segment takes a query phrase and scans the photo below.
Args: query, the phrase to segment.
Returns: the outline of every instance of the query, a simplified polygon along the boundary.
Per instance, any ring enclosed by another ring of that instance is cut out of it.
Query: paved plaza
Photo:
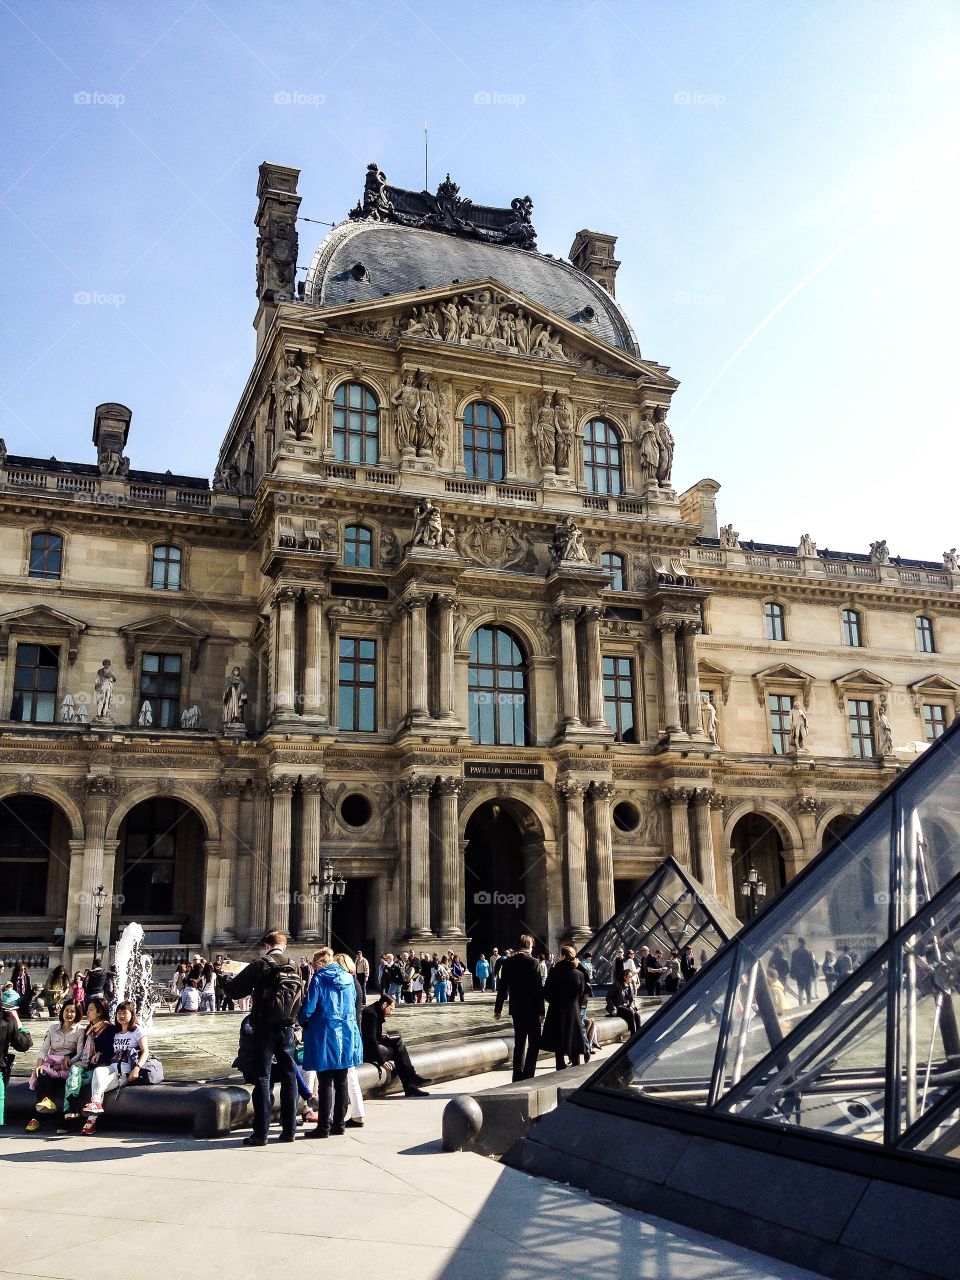
[[[580,1190],[520,1173],[474,1153],[442,1154],[439,1140],[442,1110],[452,1094],[504,1084],[510,1073],[500,1071],[432,1088],[429,1100],[369,1100],[366,1127],[339,1138],[252,1150],[241,1147],[241,1135],[207,1143],[176,1137],[103,1134],[95,1138],[34,1138],[8,1129],[3,1136],[0,1172],[0,1217],[8,1243],[0,1255],[0,1276],[95,1280],[127,1270],[142,1280],[256,1280],[287,1273],[305,1279],[334,1275],[361,1276],[384,1270],[394,1280],[609,1280],[646,1277],[659,1280],[800,1280],[813,1274],[591,1197]]]

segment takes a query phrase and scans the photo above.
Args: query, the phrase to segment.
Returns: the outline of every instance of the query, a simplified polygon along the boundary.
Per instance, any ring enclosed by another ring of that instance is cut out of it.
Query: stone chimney
[[[620,262],[613,257],[617,237],[584,229],[577,233],[569,254],[569,259],[573,265],[602,286],[611,296],[615,296],[615,279]]]
[[[296,189],[300,170],[265,162],[260,165],[257,193],[259,202],[255,223],[258,229],[257,252],[257,297],[260,305],[254,323],[258,336],[258,349],[262,343],[278,303],[295,300],[298,239],[296,220],[301,200]]]
[[[130,409],[118,403],[104,403],[96,407],[93,431],[93,442],[97,449],[97,459],[102,475],[125,475],[130,463],[124,455],[132,414]]]

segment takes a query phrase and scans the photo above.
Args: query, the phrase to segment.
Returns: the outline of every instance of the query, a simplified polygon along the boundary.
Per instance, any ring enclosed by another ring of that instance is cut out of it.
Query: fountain
[[[159,991],[152,978],[152,957],[143,951],[143,929],[138,923],[132,922],[125,927],[115,947],[114,962],[117,974],[117,1001],[131,1001],[135,1006],[140,1025],[146,1029],[150,1028],[155,1008],[161,1003]]]

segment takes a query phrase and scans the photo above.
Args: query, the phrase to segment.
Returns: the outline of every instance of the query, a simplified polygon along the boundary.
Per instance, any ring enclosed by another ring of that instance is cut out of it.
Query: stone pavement
[[[524,1174],[472,1153],[442,1154],[439,1139],[442,1109],[453,1092],[506,1083],[508,1072],[432,1087],[430,1100],[369,1100],[366,1127],[341,1137],[247,1150],[234,1138],[198,1143],[188,1139],[110,1135],[106,1129],[95,1139],[34,1137],[7,1128],[0,1139],[0,1224],[3,1228],[0,1277],[62,1277],[66,1280],[97,1280],[124,1273],[142,1280],[272,1280],[287,1273],[303,1280],[382,1273],[394,1280],[661,1280],[815,1280],[812,1274],[680,1227],[602,1202],[578,1190]]]

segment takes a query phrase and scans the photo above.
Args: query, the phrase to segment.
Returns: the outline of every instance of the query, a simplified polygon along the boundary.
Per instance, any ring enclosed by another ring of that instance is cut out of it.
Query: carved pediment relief
[[[470,524],[457,535],[456,546],[462,556],[484,567],[491,568],[524,568],[533,557],[532,544],[519,524],[495,517],[487,521],[479,521]]]
[[[200,650],[209,636],[189,624],[168,616],[158,615],[119,629],[119,633],[124,643],[124,656],[127,667],[133,666],[137,647],[146,648],[189,650],[191,670],[197,670]]]
[[[7,660],[10,636],[14,634],[30,635],[45,643],[52,643],[58,640],[67,642],[68,660],[71,666],[76,660],[80,635],[86,630],[86,623],[47,606],[37,605],[14,611],[0,617],[0,660]]]

